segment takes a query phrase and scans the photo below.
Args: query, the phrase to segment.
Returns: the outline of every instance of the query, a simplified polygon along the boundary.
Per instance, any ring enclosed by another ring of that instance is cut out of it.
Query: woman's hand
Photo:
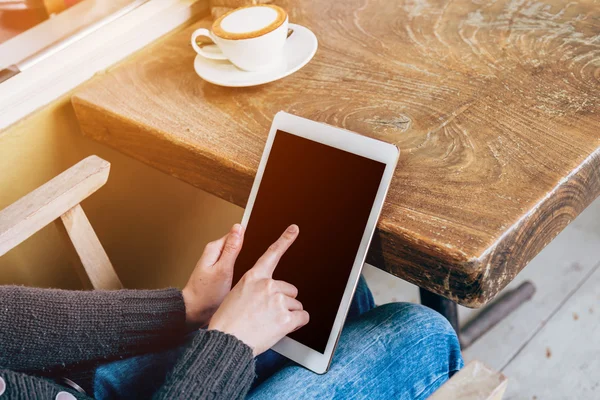
[[[186,309],[186,322],[190,329],[197,329],[208,324],[212,316],[221,304],[226,295],[230,292],[232,283],[234,263],[242,247],[243,237],[243,227],[239,224],[235,224],[227,235],[218,240],[208,243],[189,280],[182,292]]]
[[[299,230],[296,225],[291,225],[244,276],[227,296],[212,318],[208,328],[221,331],[235,336],[253,349],[254,356],[259,355],[271,347],[289,333],[307,324],[309,320],[309,314],[303,310],[302,304],[296,299],[298,292],[296,287],[286,282],[273,280],[272,275],[281,257],[292,244],[298,235]]]

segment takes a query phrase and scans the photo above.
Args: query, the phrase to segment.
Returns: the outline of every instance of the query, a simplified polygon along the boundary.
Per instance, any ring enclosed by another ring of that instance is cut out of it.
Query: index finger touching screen
[[[292,224],[298,225],[300,234],[280,260],[273,274],[274,279],[286,281],[298,288],[298,299],[310,316],[310,323],[288,336],[318,352],[324,353],[365,228],[386,166],[384,163],[282,131],[277,130],[246,229],[243,247],[236,263],[234,275],[234,284],[251,268],[273,242]]]

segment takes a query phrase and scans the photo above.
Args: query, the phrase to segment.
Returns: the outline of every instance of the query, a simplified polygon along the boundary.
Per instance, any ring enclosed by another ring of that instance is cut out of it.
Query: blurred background
[[[149,0],[0,0],[0,82],[1,82],[30,67],[41,60],[57,52],[110,22],[134,9]]]
[[[79,6],[75,13],[82,11],[92,11],[91,9],[103,4],[110,10],[109,4],[118,7],[123,5],[122,3],[130,2],[133,0],[121,1],[106,1],[100,2],[92,0],[0,0],[0,44],[46,20],[54,17],[61,13],[67,11],[79,3],[87,3]],[[97,13],[96,13],[86,22],[92,22]]]

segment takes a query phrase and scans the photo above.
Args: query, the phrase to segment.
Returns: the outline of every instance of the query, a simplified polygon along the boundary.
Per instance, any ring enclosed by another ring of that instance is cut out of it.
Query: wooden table
[[[290,20],[313,29],[319,40],[319,49],[312,62],[294,75],[274,83],[252,88],[222,88],[202,81],[192,69],[195,54],[188,43],[192,30],[209,23],[203,21],[146,49],[89,82],[76,92],[72,100],[84,134],[202,189],[243,207],[246,202],[271,121],[276,111],[283,110],[397,144],[401,149],[401,156],[368,260],[379,268],[464,305],[478,307],[489,301],[546,245],[600,193],[600,2],[591,0],[577,2],[486,0],[425,1],[363,0],[336,2],[303,0],[277,3],[289,10]]]

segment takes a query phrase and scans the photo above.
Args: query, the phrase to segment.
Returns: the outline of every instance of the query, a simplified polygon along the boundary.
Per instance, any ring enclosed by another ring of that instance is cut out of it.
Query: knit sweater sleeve
[[[0,367],[18,371],[47,371],[55,367],[120,358],[151,351],[176,343],[183,335],[185,328],[185,307],[181,292],[176,289],[155,290],[75,291],[30,288],[18,286],[0,286]]]
[[[217,400],[244,399],[255,378],[255,363],[251,348],[232,335],[213,330],[200,330],[195,336],[192,342],[180,358],[162,386],[156,394],[153,400],[189,400]]]
[[[154,396],[155,400],[225,400],[244,399],[255,377],[252,350],[246,345],[234,337],[217,331],[209,331],[201,330],[195,336],[166,380],[164,384]],[[57,398],[58,393],[67,391],[82,400],[92,400],[88,396],[80,394],[50,380],[0,368],[0,394],[1,398],[29,400]]]

